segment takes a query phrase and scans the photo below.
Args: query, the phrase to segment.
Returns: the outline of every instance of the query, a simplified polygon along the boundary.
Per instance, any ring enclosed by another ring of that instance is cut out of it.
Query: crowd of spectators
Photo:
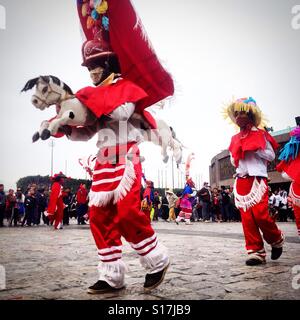
[[[10,188],[6,194],[4,191],[4,185],[0,183],[0,227],[7,226],[37,226],[43,223],[49,226],[50,222],[45,214],[47,208],[49,197],[49,188],[32,184],[28,186],[27,190],[23,193],[21,189],[17,187],[16,191]],[[195,192],[191,198],[192,206],[192,211],[191,222],[237,222],[241,221],[240,211],[235,207],[233,188],[231,187],[211,188],[208,183],[204,183],[203,187],[199,190]],[[63,225],[69,225],[71,219],[76,219],[78,225],[86,225],[88,218],[88,191],[83,183],[74,194],[68,186],[63,189],[63,201],[65,205],[63,221]],[[167,189],[160,193],[156,190],[152,202],[152,213],[151,217],[154,222],[160,220],[169,222],[174,221],[179,214],[180,210],[181,192],[174,193],[172,189]],[[286,222],[290,219],[294,220],[293,212],[291,208],[288,204],[288,195],[287,191],[280,188],[273,191],[269,187],[269,201],[270,213],[277,221]]]
[[[269,206],[271,214],[272,214],[277,221],[282,222],[288,222],[288,219],[294,220],[294,216],[292,206],[289,205],[288,197],[288,193],[286,190],[279,188],[273,191],[269,187]]]
[[[9,227],[15,227],[20,226],[24,227],[37,226],[41,224],[49,225],[50,223],[45,213],[47,209],[49,198],[49,187],[39,186],[31,183],[23,194],[21,188],[17,188],[17,190],[9,189],[7,193],[5,193],[3,184],[0,184],[0,227],[8,226]],[[74,194],[68,186],[62,190],[63,194],[63,201],[65,205],[63,223],[65,225],[69,225],[71,219],[77,219],[77,224],[81,225],[86,224],[88,207],[88,191],[83,183]]]
[[[192,211],[191,222],[241,222],[241,217],[240,212],[236,207],[234,197],[233,188],[228,186],[222,186],[219,188],[211,188],[208,183],[204,183],[203,187],[192,195],[190,199],[192,203]],[[154,193],[153,208],[153,220],[163,220],[168,222],[173,221],[178,217],[180,210],[181,192],[174,193],[172,189],[166,189],[161,195],[157,192]],[[288,192],[285,190],[280,188],[273,191],[269,187],[269,201],[270,215],[273,216],[276,221],[283,222],[294,221],[294,217],[292,209],[288,204]]]
[[[240,214],[234,203],[234,196],[231,188],[227,188],[223,186],[219,189],[217,188],[211,189],[208,183],[204,183],[203,188],[198,191],[191,197],[192,207],[192,212],[191,221],[196,222],[200,221],[207,222],[229,222],[240,221]],[[160,219],[168,221],[175,221],[181,209],[180,207],[181,193],[179,192],[175,194],[172,189],[167,189],[163,195],[159,195],[156,191],[153,203],[154,211],[153,220],[157,220]]]

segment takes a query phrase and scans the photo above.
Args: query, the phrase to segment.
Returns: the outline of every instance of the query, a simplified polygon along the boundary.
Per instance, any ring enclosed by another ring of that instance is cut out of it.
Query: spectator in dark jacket
[[[78,190],[76,195],[77,205],[77,217],[78,225],[82,224],[86,224],[85,222],[84,215],[87,213],[88,209],[88,193],[85,184],[81,184]]]
[[[43,188],[39,188],[36,194],[36,207],[37,207],[35,220],[34,223],[35,224],[39,225],[40,223],[41,217],[42,217],[45,224],[49,225],[49,221],[47,217],[43,215],[47,207],[48,201],[47,202],[47,197],[45,194],[45,189]]]
[[[6,198],[6,202],[7,220],[10,226],[12,226],[13,221],[14,222],[14,226],[17,226],[18,220],[18,214],[17,201],[16,196],[13,189],[10,189]]]
[[[33,221],[36,208],[36,203],[35,190],[32,188],[31,187],[28,193],[25,197],[25,214],[24,218],[22,222],[22,227],[23,225],[24,227],[25,221],[27,226],[31,226],[31,225]]]
[[[6,196],[4,190],[4,185],[2,184],[0,184],[0,227],[3,227],[4,225],[3,220],[4,220],[6,204]]]
[[[70,215],[70,211],[73,198],[73,193],[72,193],[70,188],[65,188],[64,192],[63,193],[63,201],[65,205],[63,219],[63,225],[69,225]]]
[[[224,221],[231,221],[233,220],[232,213],[231,200],[230,196],[229,189],[224,186],[221,186],[221,209],[223,220]]]
[[[153,207],[154,209],[154,215],[153,220],[157,220],[156,221],[158,220],[159,207],[161,203],[160,200],[158,192],[155,192],[154,195]]]
[[[163,220],[167,220],[169,217],[169,204],[166,196],[163,196],[162,199],[162,206],[161,204],[162,213],[161,217]]]
[[[221,201],[221,197],[217,188],[215,188],[213,189],[212,198],[212,213],[215,218],[216,218],[218,222],[221,222],[222,220],[221,211],[221,207],[220,203]]]
[[[22,194],[21,188],[17,188],[16,197],[17,202],[18,216],[18,220],[19,222],[24,215],[25,211],[24,203],[25,199],[25,197],[23,193]]]
[[[202,213],[203,221],[206,222],[210,221],[211,215],[211,193],[209,189],[209,186],[207,182],[205,182],[202,189],[201,189],[198,194],[202,205]]]

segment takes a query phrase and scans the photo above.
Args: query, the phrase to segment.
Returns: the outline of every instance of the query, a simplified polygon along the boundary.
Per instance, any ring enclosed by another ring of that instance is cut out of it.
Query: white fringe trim
[[[267,186],[264,180],[262,179],[259,183],[255,176],[251,190],[249,194],[243,196],[238,194],[237,189],[237,180],[235,181],[234,186],[235,204],[237,208],[240,208],[246,211],[255,205],[260,202],[263,196],[267,190]]]
[[[167,251],[166,247],[160,244],[157,244],[157,246],[145,256],[140,256],[140,262],[143,267],[147,270],[149,270],[148,274],[156,273],[164,269],[170,262],[167,252]]]
[[[111,200],[115,204],[120,200],[124,198],[131,189],[136,179],[136,176],[133,163],[127,159],[124,174],[118,186],[115,190],[109,191],[104,191],[96,192],[91,190],[89,194],[89,206],[94,206],[99,207],[106,206]]]
[[[290,188],[290,190],[289,195],[292,201],[292,204],[296,206],[300,207],[300,195],[297,195],[294,190],[293,187],[293,183],[291,183]]]
[[[127,268],[124,262],[120,259],[119,260],[111,262],[100,262],[98,266],[99,278],[99,280],[105,281],[106,282],[111,286],[115,288],[121,288],[124,286],[125,282],[125,273],[127,270]]]
[[[260,250],[262,251],[254,252],[248,252],[249,259],[256,259],[263,262],[266,260],[266,254],[265,250]]]

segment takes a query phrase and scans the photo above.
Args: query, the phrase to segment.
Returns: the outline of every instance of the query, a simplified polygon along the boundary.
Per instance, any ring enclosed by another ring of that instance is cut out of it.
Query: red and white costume
[[[98,140],[97,145],[99,149],[95,166],[93,170],[93,180],[89,198],[90,213],[89,214],[91,230],[97,246],[100,261],[99,266],[99,280],[105,281],[112,287],[119,288],[124,286],[125,266],[122,260],[122,246],[121,237],[124,237],[138,254],[142,265],[149,270],[148,273],[155,273],[164,269],[169,264],[169,259],[165,251],[159,244],[155,233],[151,226],[148,218],[140,209],[140,194],[142,173],[137,142],[142,141],[141,133],[128,121],[136,109],[136,104],[145,97],[146,93],[140,88],[134,93],[126,90],[134,90],[138,86],[133,85],[127,86],[128,80],[125,87],[118,85],[121,89],[118,93],[117,105],[114,110],[110,112],[108,120],[94,128],[78,128],[68,137],[72,140],[85,140],[91,138],[98,131]],[[124,80],[118,80],[114,83],[104,86],[101,91],[96,88],[88,88],[89,91],[93,89],[99,91],[97,96],[90,92],[86,95],[82,91],[80,99],[85,103],[103,104],[106,87],[110,91],[110,87]],[[105,104],[102,108],[108,108]],[[86,97],[85,101],[82,97]]]
[[[146,108],[174,94],[174,87],[172,78],[160,63],[149,42],[140,20],[129,0],[109,0],[97,5],[92,3],[97,12],[92,17],[86,10],[89,4],[78,2],[78,12],[82,28],[87,40],[83,46],[83,65],[87,66],[94,60],[101,59],[108,63],[107,58],[117,56],[121,72],[125,79],[119,78],[111,82],[104,81],[97,87],[91,87],[85,88],[76,93],[76,97],[100,119],[93,127],[73,128],[69,139],[74,140],[88,140],[98,132],[98,140],[97,145],[99,149],[95,166],[93,170],[93,181],[89,196],[90,216],[90,225],[98,250],[99,260],[99,279],[108,283],[111,287],[120,288],[124,286],[125,265],[122,259],[122,235],[139,256],[141,264],[148,270],[147,274],[156,273],[165,269],[169,263],[169,259],[165,251],[160,245],[147,217],[140,209],[140,193],[142,172],[137,144],[142,141],[141,128],[147,129],[156,128],[156,122]]]
[[[61,181],[60,179],[59,181],[55,181],[52,185],[51,190],[49,201],[47,209],[47,215],[50,221],[54,221],[54,228],[56,229],[60,229],[62,224],[63,218],[63,211],[65,206],[63,202],[62,186]]]
[[[296,159],[292,159],[291,158],[289,162],[283,161],[280,162],[277,167],[277,170],[286,174],[288,179],[292,180],[290,187],[289,197],[291,201],[293,207],[296,224],[298,232],[299,237],[300,235],[300,153],[299,153]]]
[[[236,179],[234,187],[235,203],[241,214],[243,228],[246,244],[246,250],[251,257],[264,261],[266,255],[264,247],[263,239],[273,247],[281,247],[283,244],[283,237],[282,233],[278,228],[274,220],[270,217],[268,209],[267,163],[275,159],[275,153],[274,151],[277,147],[277,143],[271,135],[264,131],[253,126],[251,130],[244,136],[240,133],[232,137],[231,143],[229,149],[233,163],[236,168]],[[262,237],[260,231],[262,232]]]

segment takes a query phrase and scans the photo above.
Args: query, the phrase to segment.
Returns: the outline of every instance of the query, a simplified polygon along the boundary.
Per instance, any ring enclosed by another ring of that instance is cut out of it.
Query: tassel
[[[293,205],[300,207],[300,195],[297,195],[294,190],[293,187],[293,182],[290,186],[290,191],[289,195],[291,199]]]
[[[292,160],[296,159],[299,153],[300,140],[298,140],[296,136],[292,136],[289,141],[290,142],[287,142],[281,150],[280,152],[279,159],[287,162],[292,159]]]
[[[263,180],[259,183],[255,177],[250,193],[248,195],[244,195],[244,196],[238,194],[236,187],[237,183],[237,179],[235,182],[234,187],[235,203],[237,208],[241,208],[242,209],[246,212],[247,210],[255,205],[260,202],[267,189],[267,186],[264,180]]]

